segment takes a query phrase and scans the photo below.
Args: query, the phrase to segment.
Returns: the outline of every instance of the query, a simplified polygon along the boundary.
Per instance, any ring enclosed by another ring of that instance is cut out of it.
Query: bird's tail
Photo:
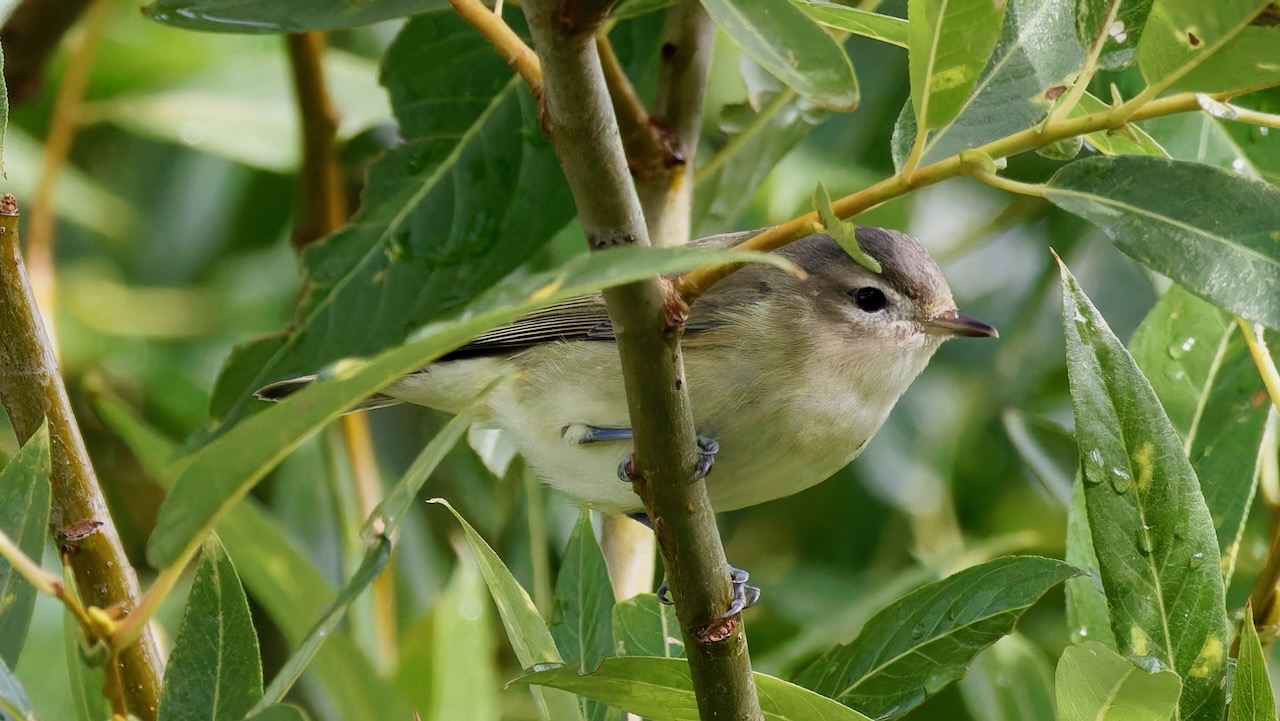
[[[255,391],[254,395],[261,399],[274,402],[281,401],[306,387],[319,377],[315,375],[307,375],[271,383]],[[365,399],[346,412],[352,413],[386,407],[399,404],[400,400],[384,394],[378,393]]]

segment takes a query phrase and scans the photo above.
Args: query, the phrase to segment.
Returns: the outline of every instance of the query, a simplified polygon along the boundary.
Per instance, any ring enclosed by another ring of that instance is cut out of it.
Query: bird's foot
[[[721,619],[731,618],[757,602],[761,595],[761,590],[757,587],[748,585],[749,575],[747,571],[729,565],[729,573],[733,594],[729,608],[717,617]],[[664,579],[657,591],[657,598],[663,605],[673,605],[673,601],[669,598],[670,587],[668,582]]]
[[[696,440],[698,449],[698,460],[694,475],[690,482],[701,480],[709,474],[714,464],[714,459],[720,448],[718,442],[708,437],[698,436]],[[633,482],[638,479],[635,468],[633,454],[629,453],[618,466],[618,478],[625,482]]]

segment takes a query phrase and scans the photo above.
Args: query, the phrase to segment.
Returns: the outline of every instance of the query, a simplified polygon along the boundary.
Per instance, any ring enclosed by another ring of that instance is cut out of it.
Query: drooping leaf
[[[1150,384],[1066,268],[1062,265],[1064,317],[1069,375],[1089,523],[1116,640],[1123,656],[1147,657],[1182,677],[1181,719],[1218,719],[1225,703],[1221,680],[1226,670],[1226,622],[1217,537],[1196,476],[1179,440]]]
[[[48,480],[50,469],[48,423],[41,425],[0,473],[0,529],[28,557],[39,563],[43,553],[50,513],[50,488]],[[0,663],[15,669],[32,619],[36,594],[35,588],[11,567],[7,560],[0,556]]]
[[[564,555],[556,583],[550,631],[565,663],[587,672],[596,669],[603,659],[614,652],[612,621],[614,601],[613,593],[603,555],[596,539],[589,512],[584,510],[580,515]]]
[[[298,33],[316,30],[331,30],[355,27],[412,15],[439,7],[443,0],[388,0],[373,3],[348,0],[309,0],[302,2],[291,0],[269,0],[265,2],[246,2],[242,0],[154,0],[142,8],[145,14],[155,20],[178,27],[192,30],[239,33]]]
[[[561,665],[538,669],[516,679],[512,683],[547,686],[568,691],[621,708],[653,721],[700,721],[687,659],[626,656],[607,658],[598,670],[582,676],[575,669]],[[867,717],[841,704],[783,680],[760,673],[754,673],[762,713],[770,721],[870,721]]]
[[[850,111],[858,107],[859,90],[852,66],[842,47],[826,32],[790,2],[769,0],[704,0],[703,7],[721,29],[745,54],[788,86],[817,105],[834,110]]]
[[[852,222],[840,220],[832,207],[829,194],[824,185],[819,183],[813,197],[813,206],[822,221],[825,230],[856,262],[874,273],[880,273],[882,269],[879,261],[862,250],[856,237],[855,226]]]
[[[998,40],[988,60],[980,57],[981,75],[961,102],[954,119],[930,131],[924,145],[921,164],[925,165],[1031,127],[1043,119],[1051,104],[1045,93],[1065,82],[1083,63],[1083,51],[1074,33],[1071,12],[1063,12],[1059,4],[1037,0],[1009,0]],[[892,146],[895,167],[900,170],[917,136],[919,126],[911,103],[905,105],[894,128]]]
[[[1047,200],[1100,226],[1123,252],[1218,306],[1271,327],[1280,327],[1280,305],[1272,300],[1280,294],[1280,245],[1275,236],[1280,224],[1280,189],[1261,182],[1202,164],[1149,157],[1123,156],[1089,158],[1072,163],[1059,170],[1044,188]],[[1195,187],[1198,191],[1190,197],[1170,189]]]
[[[745,56],[739,63],[740,73],[747,87],[747,102],[724,107],[718,125],[723,141],[717,135],[704,139],[704,144],[720,142],[718,149],[707,162],[699,164],[695,172],[694,208],[692,214],[696,237],[726,231],[748,207],[756,191],[779,161],[806,136],[825,117],[825,112],[766,72]]]
[[[474,559],[464,553],[451,579],[429,613],[402,638],[400,662],[395,674],[397,684],[413,703],[425,721],[499,721],[500,711],[496,691],[499,687],[493,621],[485,585]]]
[[[258,643],[246,597],[231,562],[215,537],[206,543],[169,661],[166,666],[158,713],[159,721],[240,721],[262,696],[262,671]]]
[[[684,657],[684,644],[678,620],[672,607],[659,602],[655,594],[641,594],[615,604],[612,613],[612,626],[617,655],[680,658]]]
[[[239,574],[245,588],[292,645],[300,645],[335,594],[334,589],[275,522],[271,521],[251,498],[231,507],[217,527],[218,537]],[[345,721],[375,721],[408,716],[409,709],[378,674],[344,631],[334,630],[320,649],[311,668],[339,715]],[[180,449],[177,444],[143,422],[117,399],[104,393],[94,400],[101,419],[115,431],[139,460],[151,478],[164,487],[171,486],[176,470],[174,461]]]
[[[908,47],[907,21],[900,18],[822,0],[793,0],[798,8],[815,21],[828,27],[877,40],[904,48]]]
[[[1273,693],[1266,665],[1266,655],[1256,629],[1251,605],[1246,605],[1244,617],[1242,622],[1237,663],[1233,678],[1227,721],[1277,721],[1276,699]]]
[[[1109,155],[1149,155],[1166,158],[1167,154],[1157,141],[1144,129],[1131,124],[1120,131],[1100,131],[1084,136],[1088,143],[1100,152]],[[1107,110],[1109,106],[1094,96],[1086,92],[1071,111],[1069,117],[1074,118]]]
[[[4,659],[0,657],[0,718],[16,721],[35,721],[34,709],[22,685],[16,676],[7,666]]]
[[[513,650],[522,667],[528,668],[545,664],[562,664],[562,659],[550,631],[526,592],[515,579],[493,550],[452,506],[442,499],[434,499],[430,502],[441,504],[453,514],[461,526],[498,610]],[[573,695],[559,690],[531,689],[543,720],[572,721],[583,718],[582,711]]]
[[[1068,515],[1067,540],[1065,557],[1067,562],[1087,572],[1085,576],[1068,579],[1065,584],[1067,622],[1071,640],[1075,643],[1093,641],[1114,649],[1118,646],[1111,626],[1107,600],[1101,585],[1099,566],[1087,515],[1082,478],[1078,474],[1073,486],[1072,503]]]
[[[1258,87],[1280,81],[1280,43],[1280,32],[1276,28],[1251,25],[1255,18],[1270,4],[1269,0],[1221,0],[1211,3],[1203,3],[1196,0],[1171,0],[1154,4],[1138,48],[1139,67],[1148,85],[1171,91],[1184,90],[1211,92]]]
[[[1132,354],[1160,400],[1191,461],[1216,530],[1224,583],[1229,583],[1248,511],[1255,492],[1261,443],[1269,408],[1265,389],[1237,324],[1225,313],[1177,286],[1173,286],[1150,312],[1129,343]]]
[[[1092,49],[1098,41],[1102,43],[1098,59],[1098,66],[1106,70],[1117,71],[1129,66],[1136,57],[1136,50],[1154,0],[1082,0],[1077,4],[1076,21],[1077,36],[1084,48]]]
[[[383,156],[370,169],[361,207],[349,225],[303,253],[306,277],[292,332],[268,359],[258,364],[245,386],[234,389],[221,384],[212,404],[214,418],[232,419],[244,412],[251,391],[271,381],[315,372],[340,359],[367,356],[403,341],[410,330],[458,309],[508,274],[565,225],[574,213],[572,201],[552,148],[541,133],[536,105],[508,65],[462,18],[450,9],[418,15],[406,24],[388,50],[382,77],[406,143]],[[512,14],[511,25],[520,29],[518,14]]]
[[[1055,721],[1055,712],[1052,673],[1042,651],[1020,634],[1014,633],[1001,639],[977,656],[969,672],[959,683],[960,691],[972,717],[986,721]]]
[[[931,130],[948,124],[958,116],[987,63],[999,38],[1005,7],[1005,0],[908,0],[908,40],[912,107],[921,130]]]
[[[1181,683],[1178,675],[1167,669],[1154,673],[1139,667],[1103,645],[1091,641],[1065,649],[1057,667],[1056,678],[1059,717],[1061,721],[1168,721],[1177,708]]]
[[[962,677],[978,653],[1011,631],[1023,612],[1052,587],[1080,573],[1077,569],[1054,559],[1010,556],[974,566],[909,593],[874,616],[854,642],[831,649],[799,674],[797,683],[879,719],[900,717],[952,682]]]
[[[555,272],[531,276],[499,286],[468,306],[466,314],[422,328],[405,344],[369,361],[345,364],[324,380],[247,419],[185,459],[183,471],[163,503],[148,546],[148,558],[160,568],[183,558],[235,503],[311,433],[340,416],[345,408],[481,333],[551,303],[591,293],[602,288],[663,274],[685,271],[701,265],[749,262],[782,263],[775,255],[694,248],[625,248],[578,256]]]

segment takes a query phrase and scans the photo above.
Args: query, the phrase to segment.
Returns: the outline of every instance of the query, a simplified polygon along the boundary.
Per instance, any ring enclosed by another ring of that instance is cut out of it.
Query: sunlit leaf
[[[663,274],[679,272],[703,265],[749,262],[781,263],[775,255],[685,247],[673,248],[626,247],[577,257],[556,271],[502,284],[475,302],[460,317],[428,326],[417,333],[405,344],[365,362],[348,363],[288,399],[246,419],[187,458],[181,475],[164,501],[148,546],[148,557],[159,568],[181,559],[264,475],[314,431],[340,416],[347,407],[479,334],[543,306],[611,286]]]
[[[1061,721],[1168,721],[1177,708],[1181,683],[1178,675],[1167,669],[1154,673],[1143,669],[1095,641],[1066,648],[1057,666],[1056,677],[1058,708]]]
[[[262,671],[257,638],[247,600],[233,565],[215,538],[205,544],[183,617],[165,672],[158,713],[159,721],[192,721],[200,718],[215,721],[239,721],[262,696]]]
[[[315,30],[329,30],[355,27],[408,16],[439,7],[444,0],[383,0],[379,2],[364,2],[353,0],[275,0],[248,2],[244,0],[155,0],[142,8],[145,14],[155,20],[191,30],[243,33],[298,33]]]
[[[1043,119],[1051,104],[1045,93],[1063,84],[1083,63],[1083,51],[1075,35],[1071,12],[1063,12],[1059,4],[1037,0],[1008,0],[998,40],[988,60],[985,54],[977,60],[981,73],[971,90],[962,98],[953,119],[930,131],[925,141],[921,164],[927,164],[1031,127]],[[911,102],[903,108],[894,129],[892,147],[895,167],[901,168],[915,140],[918,124]]]
[[[549,686],[571,692],[624,709],[653,721],[700,721],[688,664],[686,659],[628,656],[608,658],[593,674],[581,675],[575,669],[560,665],[537,670],[515,679],[512,683]],[[760,705],[766,719],[776,721],[870,721],[867,717],[847,707],[804,688],[764,674],[754,673]]]
[[[1086,158],[1059,169],[1045,188],[1045,197],[1057,205],[1099,225],[1120,249],[1141,263],[1169,277],[1197,295],[1221,307],[1274,328],[1280,328],[1280,305],[1273,301],[1280,293],[1280,243],[1276,239],[1280,221],[1280,189],[1261,182],[1202,164],[1136,156]],[[1169,189],[1195,187],[1198,192],[1188,196]]]
[[[405,25],[387,51],[382,78],[407,142],[378,159],[369,171],[361,208],[349,225],[304,252],[306,278],[292,333],[265,362],[258,360],[239,389],[221,383],[212,404],[214,418],[236,418],[252,401],[247,394],[270,381],[314,372],[341,358],[366,356],[403,341],[409,330],[454,311],[508,274],[565,225],[575,210],[553,150],[542,134],[535,102],[504,60],[455,11],[447,10],[417,16]],[[519,14],[508,19],[519,29]]]
[[[958,116],[988,61],[999,37],[1005,6],[1004,0],[908,0],[908,35],[912,107],[920,126],[926,131],[948,124]]]
[[[1019,633],[1013,633],[1001,639],[976,657],[969,672],[959,683],[960,691],[973,718],[985,721],[1055,721],[1055,712],[1052,673],[1043,652]]]
[[[850,62],[842,47],[826,32],[790,2],[783,0],[704,0],[703,7],[721,29],[748,56],[790,87],[819,106],[835,110],[850,111],[857,107],[859,100],[858,85]]]
[[[49,484],[50,460],[48,425],[43,423],[0,472],[0,529],[25,555],[39,563],[43,553],[50,515],[50,488]],[[0,662],[11,668],[16,667],[33,616],[36,593],[35,588],[12,568],[8,561],[0,556]]]
[[[1266,663],[1267,654],[1263,648],[1256,629],[1251,605],[1246,605],[1245,613],[1241,623],[1241,633],[1237,663],[1233,677],[1227,721],[1277,721],[1276,700],[1272,690]]]
[[[833,648],[799,674],[797,683],[879,719],[899,718],[954,681],[962,677],[978,653],[1011,631],[1022,614],[1051,588],[1080,572],[1059,560],[1014,556],[1001,558],[969,568],[907,594],[874,616],[854,642]]]
[[[1088,143],[1100,152],[1109,155],[1150,155],[1158,157],[1166,157],[1166,152],[1152,136],[1142,128],[1135,125],[1129,125],[1119,131],[1100,131],[1084,136]],[[1086,92],[1072,110],[1068,117],[1074,118],[1107,110],[1109,107],[1099,99]]]
[[[672,606],[660,603],[655,594],[641,594],[615,604],[612,613],[612,629],[618,655],[678,658],[684,657],[684,644],[678,620]]]
[[[1270,0],[1218,0],[1210,4],[1197,0],[1170,0],[1154,4],[1138,48],[1139,67],[1148,84],[1166,90],[1194,90],[1204,92],[1251,88],[1280,81],[1280,31],[1273,27],[1254,26],[1250,23],[1270,4]]]
[[[1182,719],[1218,719],[1225,702],[1221,680],[1226,670],[1227,631],[1217,537],[1196,476],[1176,434],[1149,383],[1067,269],[1063,266],[1063,322],[1066,335],[1068,366],[1089,522],[1116,640],[1123,656],[1147,657],[1179,674],[1184,682],[1180,704]]]
[[[433,499],[453,514],[461,526],[498,610],[513,650],[521,665],[526,668],[547,664],[561,664],[562,660],[551,633],[527,594],[493,550],[452,506],[442,499]],[[573,695],[555,690],[531,689],[543,718],[555,721],[571,721],[582,718],[582,711]]]
[[[824,0],[793,0],[798,8],[811,18],[822,25],[846,32],[867,37],[904,48],[908,47],[907,26],[906,20]]]

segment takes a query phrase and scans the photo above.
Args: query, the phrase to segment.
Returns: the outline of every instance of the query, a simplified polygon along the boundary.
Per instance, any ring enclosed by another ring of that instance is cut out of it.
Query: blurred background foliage
[[[58,215],[53,260],[56,335],[76,408],[124,540],[145,578],[143,551],[161,496],[154,463],[139,448],[170,454],[208,425],[213,382],[233,346],[288,325],[302,277],[289,241],[300,137],[282,36],[191,33],[142,17],[135,3],[117,2],[105,21],[70,156],[52,199]],[[1040,200],[1009,196],[963,178],[906,195],[860,217],[858,222],[899,228],[919,237],[939,260],[962,309],[1001,328],[999,343],[947,343],[861,458],[824,484],[786,499],[720,516],[727,555],[751,569],[766,597],[746,614],[755,669],[773,674],[797,669],[834,641],[849,641],[870,615],[910,589],[982,559],[1015,551],[1063,557],[1066,511],[1076,466],[1053,247],[1067,262],[1118,336],[1126,340],[1156,299],[1162,283],[1115,249],[1095,227]],[[694,213],[697,234],[766,226],[807,211],[816,180],[842,195],[895,172],[890,150],[893,125],[909,96],[906,50],[855,36],[844,43],[859,75],[863,102],[855,113],[830,113],[791,99],[784,127],[751,138],[763,160],[755,171],[715,179],[714,158],[753,115],[784,91],[721,37],[716,43],[699,160],[705,188]],[[471,719],[536,717],[526,690],[499,686],[518,672],[475,570],[457,562],[458,526],[438,508],[417,504],[403,526],[389,577],[395,628],[379,630],[370,599],[358,600],[340,634],[344,651],[366,655],[369,666],[393,679],[405,702],[428,709],[443,648],[472,651],[473,677],[493,691],[470,710]],[[424,496],[445,496],[488,538],[545,614],[555,573],[578,513],[567,501],[535,483],[519,459],[507,464],[501,439],[475,430],[429,481]],[[304,443],[256,490],[250,503],[312,566],[318,588],[340,584],[359,559],[358,518],[341,436],[333,427]],[[985,653],[966,680],[929,700],[913,719],[1032,719],[1001,694],[1014,684],[1040,709],[1051,697],[1050,668],[1070,637],[1059,590],[1024,618],[1017,634]],[[339,113],[353,200],[367,162],[395,135],[387,97],[378,83],[379,61],[401,22],[331,32],[324,65]],[[57,90],[85,29],[68,34],[37,92],[13,106],[5,146],[8,177],[0,185],[31,205]],[[72,719],[61,610],[42,601],[17,671],[43,718]],[[374,410],[371,419],[381,477],[394,480],[447,418],[419,407]],[[269,678],[312,619],[287,619],[299,591],[254,582],[243,566]],[[1210,161],[1238,169],[1245,163],[1273,181],[1280,175],[1280,145],[1262,129],[1232,125]],[[1279,498],[1268,488],[1267,502],[1254,505],[1227,604],[1237,609],[1256,579]],[[586,248],[572,223],[526,265],[542,270]],[[661,13],[623,21],[614,41],[654,47]],[[336,718],[322,676],[308,674],[297,695],[318,718]],[[1146,127],[1165,143],[1201,142],[1204,129],[1178,117]],[[1010,160],[1009,177],[1041,177],[1056,161],[1027,153]],[[1097,86],[1133,84],[1135,69],[1098,77]],[[262,572],[289,556],[260,543]],[[0,459],[17,452],[12,434],[0,434]],[[175,629],[182,600],[178,593],[163,621]],[[1280,105],[1280,93],[1253,95],[1254,106]],[[878,11],[905,17],[905,2],[889,1]],[[653,77],[635,77],[641,95],[652,94]]]

